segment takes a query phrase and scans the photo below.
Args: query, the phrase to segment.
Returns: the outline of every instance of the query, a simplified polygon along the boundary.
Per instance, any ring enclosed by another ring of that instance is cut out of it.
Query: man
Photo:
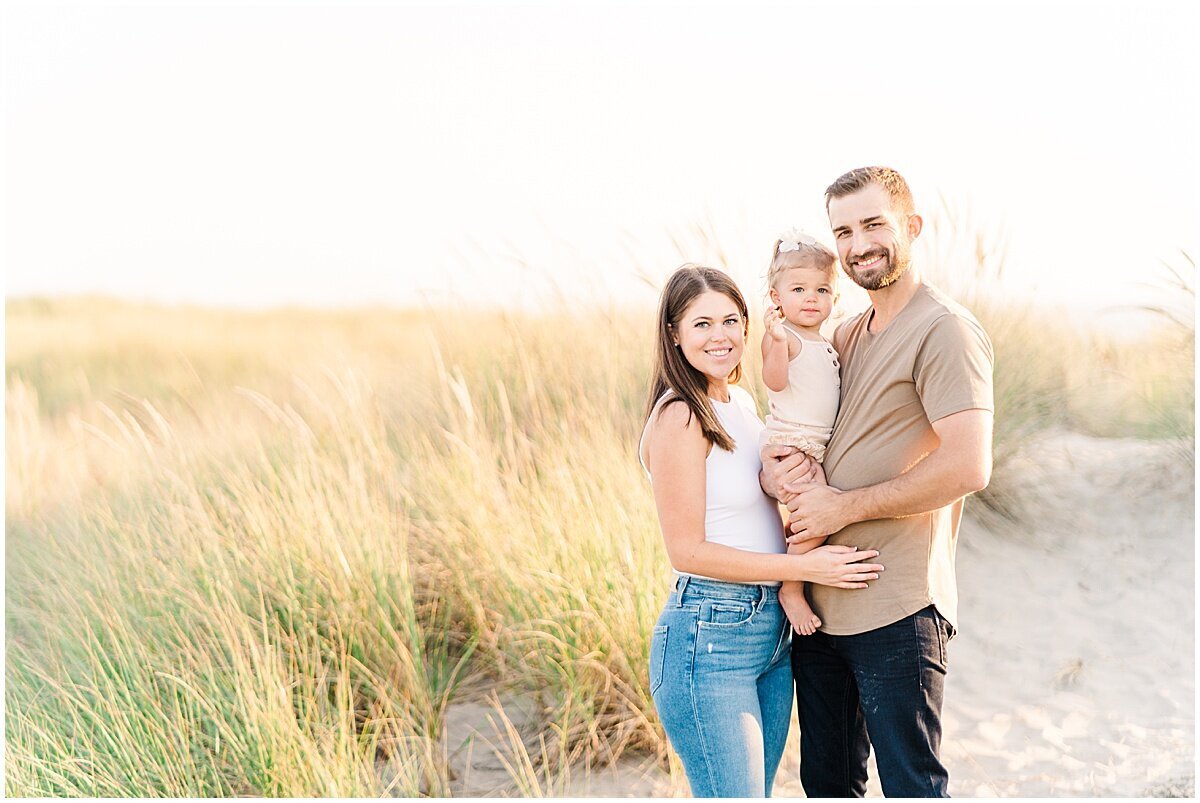
[[[939,757],[946,646],[956,629],[957,603],[954,556],[964,497],[986,486],[990,476],[992,420],[992,350],[987,335],[969,312],[923,281],[912,261],[912,245],[923,226],[904,178],[888,167],[855,169],[836,180],[826,191],[827,212],[845,273],[870,294],[871,308],[841,325],[832,339],[842,366],[841,405],[824,464],[828,485],[794,482],[803,469],[798,458],[780,459],[782,449],[764,449],[763,488],[778,498],[789,499],[791,543],[830,535],[828,542],[877,549],[886,570],[864,591],[811,585],[811,603],[823,626],[812,636],[794,635],[792,657],[801,732],[801,780],[808,797],[864,796],[868,754],[873,744],[884,795],[914,797],[947,796],[948,775]]]

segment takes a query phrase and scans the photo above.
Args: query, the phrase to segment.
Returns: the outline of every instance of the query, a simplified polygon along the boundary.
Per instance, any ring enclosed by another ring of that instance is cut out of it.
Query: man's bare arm
[[[891,480],[857,489],[841,491],[825,485],[811,484],[790,488],[797,493],[789,502],[792,535],[788,542],[827,536],[855,522],[915,515],[940,508],[968,494],[985,488],[990,479],[993,414],[985,410],[966,410],[934,421],[932,427],[939,440],[938,446],[906,472]]]

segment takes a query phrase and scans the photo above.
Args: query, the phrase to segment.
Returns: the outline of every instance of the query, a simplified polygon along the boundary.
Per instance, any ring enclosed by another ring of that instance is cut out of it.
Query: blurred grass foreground
[[[451,795],[457,790],[447,713],[465,699],[492,706],[492,738],[469,749],[496,752],[517,794],[564,794],[571,773],[633,754],[668,768],[681,785],[647,691],[647,641],[669,574],[649,488],[634,453],[649,366],[651,314],[594,310],[572,320],[495,313],[456,317],[441,311],[394,311],[233,313],[82,300],[10,302],[7,306],[6,401],[6,794],[14,796],[306,796]],[[977,299],[974,306],[996,343],[998,412],[996,479],[983,502],[1001,515],[1020,515],[1005,490],[1004,465],[1025,438],[1047,428],[1068,428],[1099,436],[1188,439],[1194,431],[1194,332],[1166,322],[1138,340],[1118,341]],[[516,695],[532,704],[532,718],[516,725],[503,706]],[[748,349],[748,387],[759,389],[757,348]]]

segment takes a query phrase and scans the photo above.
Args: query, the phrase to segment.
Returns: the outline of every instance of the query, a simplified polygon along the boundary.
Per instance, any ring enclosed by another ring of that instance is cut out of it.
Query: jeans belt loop
[[[675,603],[676,607],[682,607],[682,597],[690,579],[689,575],[679,575],[676,581],[676,588]]]

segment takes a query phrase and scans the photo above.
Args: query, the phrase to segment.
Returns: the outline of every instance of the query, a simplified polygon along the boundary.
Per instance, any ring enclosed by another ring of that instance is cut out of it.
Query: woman
[[[716,269],[685,265],[670,278],[660,300],[654,374],[639,454],[649,474],[668,555],[677,574],[674,589],[654,629],[650,658],[650,690],[669,740],[683,762],[694,796],[768,797],[787,737],[792,701],[792,680],[789,657],[790,627],[778,599],[778,586],[787,579],[847,588],[864,588],[883,566],[861,562],[879,553],[842,546],[824,546],[802,555],[788,555],[778,506],[759,487],[759,434],[763,427],[749,394],[736,386],[748,327],[747,305],[731,278]]]

